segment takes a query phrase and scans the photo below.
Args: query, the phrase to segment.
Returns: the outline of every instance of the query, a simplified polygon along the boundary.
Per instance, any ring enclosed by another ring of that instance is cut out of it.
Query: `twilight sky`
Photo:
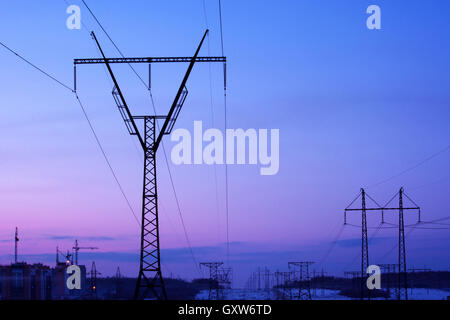
[[[280,172],[274,176],[260,176],[258,166],[229,165],[230,263],[235,269],[235,284],[240,286],[256,267],[287,269],[287,261],[304,260],[321,261],[343,222],[343,210],[365,185],[369,194],[380,203],[386,203],[401,187],[421,206],[424,221],[449,217],[450,155],[449,145],[450,95],[450,29],[448,25],[449,1],[333,1],[244,1],[222,0],[225,54],[228,58],[228,124],[230,128],[280,129]],[[98,252],[80,253],[81,262],[88,264],[95,260],[100,272],[111,276],[119,264],[123,274],[137,276],[139,240],[138,226],[112,177],[73,95],[0,47],[0,130],[0,264],[12,261],[14,228],[18,225],[20,233],[20,258],[27,261],[53,263],[56,244],[66,251],[77,237],[82,246],[93,245],[100,247]],[[221,54],[217,0],[121,1],[89,0],[88,4],[126,56],[188,56],[193,54],[206,27],[212,32],[201,52],[203,56]],[[88,32],[94,29],[108,57],[119,56],[79,0],[68,0],[82,8],[83,30],[67,30],[66,2],[62,0],[33,1],[17,0],[1,4],[0,40],[63,82],[72,85],[73,59],[100,56]],[[78,93],[135,212],[140,217],[142,171],[142,154],[126,129],[111,96],[112,83],[101,64],[78,67]],[[197,261],[225,260],[225,233],[224,166],[177,166],[170,164],[183,215]],[[188,252],[161,148],[157,158],[161,221],[162,272],[189,278],[200,276]],[[194,120],[202,120],[204,128],[223,128],[224,118],[222,64],[197,64],[188,82],[189,94],[176,126],[193,131]],[[407,259],[409,265],[449,269],[449,229],[416,229],[407,236]],[[335,275],[358,267],[360,229],[348,225],[323,265],[317,266]],[[158,113],[166,113],[187,66],[183,64],[153,65],[152,87]],[[153,114],[148,93],[127,65],[114,65],[114,71],[134,114]],[[394,228],[381,230],[370,244],[370,263],[395,263],[397,234]],[[382,30],[372,31],[366,28],[366,8],[371,4],[380,5],[382,15]],[[369,219],[370,228],[378,226],[380,217],[374,213]],[[147,80],[146,65],[137,65],[136,70]],[[175,144],[166,136],[165,147],[168,155]],[[407,224],[415,223],[416,215],[407,216]],[[356,214],[349,218],[354,225],[360,223]],[[390,214],[389,222],[396,223],[395,214]]]

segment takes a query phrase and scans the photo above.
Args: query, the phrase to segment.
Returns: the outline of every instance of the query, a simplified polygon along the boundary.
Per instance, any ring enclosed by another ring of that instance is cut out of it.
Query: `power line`
[[[228,177],[228,166],[225,162],[225,198],[226,206],[225,204],[226,214],[226,232],[227,254],[227,261],[229,264],[229,200]],[[226,65],[224,62],[224,118],[225,132],[227,129],[227,93],[226,70]],[[221,48],[222,56],[224,56],[224,47],[223,32],[222,13],[222,9],[221,0],[219,0],[219,12],[220,26]]]
[[[381,223],[377,226],[379,227],[373,228],[375,229],[373,233],[369,236],[368,240],[368,244],[372,243],[371,242],[379,232],[382,228],[382,223]],[[351,261],[349,264],[348,263],[344,269],[345,270],[349,267],[354,264],[355,261],[359,258],[361,254],[359,252]],[[361,228],[361,226],[351,225],[353,224],[346,223],[346,225],[354,226],[360,228]]]
[[[341,225],[336,236],[330,244],[329,248],[328,249],[323,257],[319,262],[318,264],[318,268],[323,265],[323,264],[331,253],[334,248],[334,247],[338,242],[344,230],[345,226],[344,224],[342,225]]]
[[[163,149],[164,157],[167,167],[171,184],[179,215],[188,247],[194,263],[197,269],[200,270],[191,245],[187,231],[179,202],[172,175],[169,164],[168,159],[163,141],[161,142]],[[97,23],[118,52],[123,58],[125,57],[122,52],[118,47],[92,11],[87,4],[85,0],[81,0],[86,7],[94,19]],[[151,89],[145,82],[142,78],[136,71],[130,63],[127,63],[132,70],[149,92],[150,98],[155,116],[157,113],[156,108]],[[155,121],[159,130],[159,122]]]
[[[110,36],[109,35],[95,15],[91,10],[85,1],[86,0],[82,0],[83,3],[86,7],[94,19],[111,42],[116,49],[123,58],[124,56],[121,51]],[[133,67],[129,62],[128,64],[129,66],[135,74],[140,80],[147,89],[150,89],[142,78]]]
[[[222,56],[224,56],[224,49],[223,32],[222,15],[222,9],[221,0],[219,0],[219,12],[220,24],[220,28],[221,42]]]
[[[127,204],[135,219],[138,224],[138,226],[140,226],[140,222],[135,213],[133,208],[132,207],[130,202],[127,197],[121,184],[104,150],[100,141],[92,124],[78,95],[75,92],[75,96],[89,125],[90,128],[99,148],[115,180]]]
[[[112,89],[114,86],[115,85],[111,82],[113,81],[109,79],[108,74],[107,66],[103,65],[103,68],[107,76],[108,81]],[[93,30],[91,29],[93,28],[88,28],[87,25],[83,22],[85,21],[81,21],[81,23],[84,28],[89,36],[90,36],[90,34],[89,29]],[[132,141],[134,149],[137,151],[137,155],[140,155],[139,151],[136,146],[135,140],[130,136],[130,140]],[[100,54],[100,51],[97,46],[94,45],[95,50]],[[66,0],[62,0],[67,4],[65,5],[70,6],[69,2]],[[138,161],[143,162],[143,159],[139,157],[138,156]],[[130,66],[132,65],[130,64],[129,64]]]
[[[388,256],[397,248],[398,248],[399,243],[398,245],[398,243],[392,247],[387,253],[378,259],[380,261],[382,261]],[[413,229],[411,229],[407,232],[406,237],[408,237],[415,229],[411,228]]]
[[[181,222],[188,246],[191,255],[194,263],[197,267],[198,265],[197,260],[196,260],[191,243],[188,235],[187,230],[181,210],[177,194],[175,193],[174,192],[175,201],[176,199],[177,209]],[[169,176],[172,187],[174,190],[174,183],[172,175],[170,171],[167,172],[169,172]],[[167,157],[165,151],[164,153],[165,159],[168,166],[168,162]],[[163,149],[165,149],[164,145],[162,144]],[[202,270],[199,268],[198,266],[199,270]]]
[[[444,148],[428,157],[414,165],[390,177],[372,185],[366,188],[372,188],[380,185],[390,181],[400,176],[413,170],[429,161],[447,151],[450,149],[450,145],[449,145]]]
[[[35,65],[28,60],[24,58],[24,57],[20,55],[15,51],[10,48],[6,45],[4,43],[0,42],[0,46],[1,45],[9,51],[14,54],[19,58],[37,70],[63,87],[72,92],[74,92],[74,90],[51,75]]]
[[[377,226],[379,227],[367,227],[367,229],[377,229],[375,230],[382,229],[392,229],[394,228],[395,230],[395,227],[383,227]],[[346,225],[359,228],[363,227],[361,225],[357,225],[348,223],[346,223]],[[384,224],[387,224],[385,221]]]
[[[29,65],[57,83],[66,89],[74,93],[75,97],[77,100],[86,120],[87,120],[88,124],[102,154],[115,180],[126,202],[134,217],[139,225],[139,222],[129,201],[108,158],[92,124],[82,103],[77,94],[74,90],[57,79],[49,74],[49,73],[38,67],[27,59],[20,55],[18,53],[7,46],[1,42],[0,43],[3,47],[14,54]]]
[[[450,176],[449,176],[436,180],[435,181],[424,184],[421,185],[413,188],[409,188],[410,190],[414,190],[419,189],[430,186],[442,183],[450,180]]]
[[[217,168],[215,162],[213,165],[214,175],[215,188],[216,206],[217,221],[218,235],[218,240],[220,243],[220,220],[219,197],[218,187]],[[213,100],[212,77],[212,69],[211,64],[208,64],[209,78],[210,99],[211,121],[211,126],[214,127],[215,125],[215,121],[214,119],[215,117]],[[210,30],[207,15],[206,4],[206,0],[203,0],[203,9],[205,20],[206,29]],[[211,54],[211,47],[210,34],[209,32],[207,38],[208,52],[208,56],[212,55]]]
[[[163,150],[164,157],[169,176],[177,207],[177,209],[182,226],[184,234],[191,256],[196,267],[200,274],[204,273],[199,266],[195,257],[188,234],[179,202],[178,196],[176,191],[175,186],[170,168],[165,146],[163,141],[161,141],[161,145]],[[156,110],[156,106],[154,100],[151,89],[150,88],[149,92],[152,105],[155,115],[157,114]],[[160,130],[158,121],[156,123],[159,130]]]

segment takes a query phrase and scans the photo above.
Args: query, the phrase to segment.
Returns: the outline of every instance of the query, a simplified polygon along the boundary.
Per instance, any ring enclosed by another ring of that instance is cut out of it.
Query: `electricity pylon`
[[[219,300],[223,298],[223,294],[222,289],[220,283],[220,273],[219,269],[223,264],[223,262],[204,262],[199,264],[201,268],[203,266],[209,269],[209,290],[208,299],[211,300]]]
[[[303,261],[300,262],[289,262],[288,265],[289,269],[293,268],[295,280],[298,282],[298,294],[296,298],[300,300],[312,300],[311,293],[311,281],[309,271],[309,266],[315,262]],[[297,274],[296,267],[300,268],[299,269]]]
[[[362,239],[361,248],[361,278],[360,289],[361,299],[364,299],[366,291],[367,293],[367,298],[370,299],[369,292],[366,287],[367,275],[367,269],[369,265],[369,250],[368,246],[367,223],[366,193],[362,187],[360,194],[361,200],[361,208],[356,209],[352,209],[348,208],[360,197],[358,196],[345,210],[344,224],[346,224],[346,215],[348,211],[360,211],[362,219],[361,220],[361,241]],[[375,208],[373,209],[381,210],[381,208]]]
[[[97,288],[98,290],[97,283],[97,276],[100,275],[101,275],[101,273],[97,271],[95,261],[93,261],[92,264],[90,274],[90,290],[91,294],[94,299],[97,299]]]
[[[362,221],[362,252],[361,299],[364,299],[364,291],[370,292],[366,289],[367,269],[363,269],[368,263],[368,259],[367,221],[366,216],[366,211],[382,211],[382,223],[384,223],[384,211],[398,211],[399,217],[399,222],[398,226],[399,230],[398,261],[399,261],[398,276],[398,294],[397,298],[406,300],[408,299],[407,286],[406,250],[404,228],[404,211],[413,210],[418,212],[418,223],[421,223],[421,216],[420,207],[410,198],[404,193],[404,189],[400,188],[399,192],[385,205],[381,206],[375,201],[362,189],[360,194],[345,210],[344,215],[344,224],[347,224],[347,213],[353,211],[361,211],[363,216]],[[367,208],[365,202],[365,197],[367,196],[379,207]],[[360,196],[362,199],[362,208],[349,208]],[[398,195],[399,199],[399,203],[398,207],[388,207],[389,203]],[[406,196],[408,200],[415,205],[411,207],[405,207],[403,201],[403,196]]]
[[[193,57],[160,57],[128,58],[106,58],[104,53],[94,33],[92,35],[103,57],[99,59],[74,59],[74,78],[75,82],[74,87],[76,92],[76,64],[105,64],[114,84],[112,94],[130,135],[136,135],[144,152],[144,178],[142,207],[140,263],[139,272],[134,295],[134,299],[143,299],[153,297],[160,299],[168,299],[161,270],[160,253],[158,204],[156,170],[156,153],[161,142],[163,136],[171,133],[188,93],[186,84],[195,62],[223,62],[225,66],[226,57],[197,57],[208,32],[207,29]],[[133,116],[111,68],[111,64],[118,63],[149,63],[149,87],[150,85],[150,63],[169,63],[173,62],[188,62],[189,66],[178,90],[167,116],[150,115],[140,116]],[[157,120],[164,120],[163,126],[157,132]],[[143,122],[143,133],[138,129],[137,121]],[[151,290],[153,296],[148,295]]]

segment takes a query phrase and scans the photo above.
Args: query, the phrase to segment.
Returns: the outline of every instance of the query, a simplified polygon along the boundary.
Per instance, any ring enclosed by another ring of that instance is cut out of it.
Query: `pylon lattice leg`
[[[404,232],[403,199],[403,189],[400,189],[399,194],[399,270],[398,277],[399,275],[398,286],[398,299],[408,300],[407,283],[406,257],[405,235]]]
[[[141,228],[140,268],[134,296],[135,299],[155,298],[158,299],[167,299],[167,296],[161,270],[160,257],[159,230],[157,194],[156,171],[156,161],[155,152],[153,148],[155,141],[155,117],[144,117],[145,135],[145,142],[146,146],[145,155],[144,175],[143,198]],[[150,291],[154,296],[149,296]]]
[[[364,189],[361,190],[362,204],[362,249],[361,272],[361,299],[363,299],[366,294],[369,299],[369,292],[366,286],[367,276],[367,269],[369,265],[368,243],[367,226],[366,198]]]

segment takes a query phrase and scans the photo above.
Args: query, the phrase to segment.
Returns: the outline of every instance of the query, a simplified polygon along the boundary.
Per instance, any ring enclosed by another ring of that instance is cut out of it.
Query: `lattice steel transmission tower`
[[[232,268],[224,268],[220,267],[218,271],[218,277],[219,285],[224,289],[229,289],[231,288],[232,280]]]
[[[360,289],[361,299],[364,299],[365,295],[369,300],[370,298],[369,291],[366,286],[367,276],[367,269],[369,265],[369,250],[368,246],[367,223],[367,215],[366,198],[366,194],[365,190],[361,187],[360,195],[345,209],[344,220],[344,224],[347,223],[346,219],[346,215],[348,211],[357,211],[361,212],[361,248],[361,278]],[[361,208],[351,209],[350,206],[361,196]],[[381,210],[381,208],[376,208],[377,210]]]
[[[132,58],[106,58],[104,53],[94,33],[91,34],[100,51],[102,58],[86,59],[74,59],[74,89],[76,93],[76,66],[83,64],[105,64],[114,84],[112,94],[129,133],[137,137],[144,153],[144,176],[142,204],[140,264],[139,273],[134,296],[135,299],[144,299],[150,297],[150,292],[158,299],[168,299],[161,270],[159,230],[158,201],[156,171],[156,153],[164,135],[170,134],[174,126],[188,93],[186,84],[195,63],[200,62],[224,62],[224,83],[226,87],[225,65],[226,57],[197,57],[208,32],[207,29],[193,57],[154,57]],[[124,63],[128,64],[145,63],[149,65],[149,91],[151,86],[151,63],[190,63],[168,113],[166,116],[151,115],[133,116],[111,68],[111,64]],[[143,134],[137,124],[138,120],[143,126]],[[162,127],[158,126],[157,120],[164,121]]]
[[[277,270],[277,271],[273,273],[275,287],[277,295],[277,299],[281,300],[292,299],[292,291],[291,289],[292,285],[292,281],[295,277],[292,271],[281,271],[281,272]]]
[[[295,298],[301,300],[311,300],[311,281],[309,271],[309,266],[315,262],[305,261],[300,262],[289,262],[288,265],[289,269],[293,269],[294,274],[294,278],[297,283],[298,287],[298,294]],[[296,269],[298,266],[298,272]]]
[[[95,261],[93,261],[92,264],[90,274],[90,281],[89,279],[90,285],[90,290],[91,296],[95,299],[97,299],[97,288],[98,290],[97,283],[97,276],[100,275],[101,275],[101,273],[97,271]]]
[[[403,298],[406,300],[408,299],[407,284],[407,280],[406,257],[406,249],[404,229],[403,194],[403,188],[401,188],[399,192],[399,255],[398,253],[399,261],[399,269],[398,276],[399,276],[398,283],[399,287],[398,296],[398,300]]]
[[[399,234],[398,241],[399,239],[398,248],[398,285],[397,298],[400,300],[408,300],[407,281],[407,275],[406,252],[406,240],[404,230],[404,211],[408,211],[410,210],[417,211],[418,215],[418,220],[417,224],[421,222],[421,210],[419,206],[408,196],[404,192],[403,186],[396,195],[398,195],[398,204],[399,204],[397,208],[384,208],[384,210],[391,210],[398,211],[398,230]],[[413,204],[413,206],[404,206],[404,196]],[[384,206],[386,207],[395,197],[395,196]]]
[[[362,189],[360,195],[345,209],[344,216],[344,224],[347,224],[347,213],[351,211],[360,211],[363,213],[362,228],[362,254],[361,299],[364,299],[364,291],[371,292],[367,290],[366,283],[367,275],[365,267],[365,260],[367,260],[367,266],[368,264],[368,252],[367,229],[367,220],[364,212],[371,211],[382,211],[382,223],[384,223],[384,217],[385,211],[398,211],[399,216],[398,225],[399,230],[398,259],[399,263],[398,274],[398,299],[408,299],[407,286],[406,250],[404,228],[404,211],[409,210],[413,210],[418,212],[418,223],[421,223],[421,216],[420,207],[409,197],[404,193],[404,189],[400,188],[399,192],[391,198],[391,200],[383,206],[381,206]],[[379,207],[369,208],[365,206],[365,197],[367,196]],[[362,208],[349,208],[360,196],[362,197]],[[388,206],[398,194],[399,199],[399,203],[398,207],[390,207]],[[404,196],[411,202],[415,206],[407,207],[404,206]],[[367,251],[367,257],[363,256]]]
[[[209,292],[208,299],[211,300],[219,300],[223,298],[222,287],[221,289],[220,282],[220,273],[219,268],[225,263],[221,262],[202,262],[201,264],[200,262],[200,267],[205,267],[209,269]]]

